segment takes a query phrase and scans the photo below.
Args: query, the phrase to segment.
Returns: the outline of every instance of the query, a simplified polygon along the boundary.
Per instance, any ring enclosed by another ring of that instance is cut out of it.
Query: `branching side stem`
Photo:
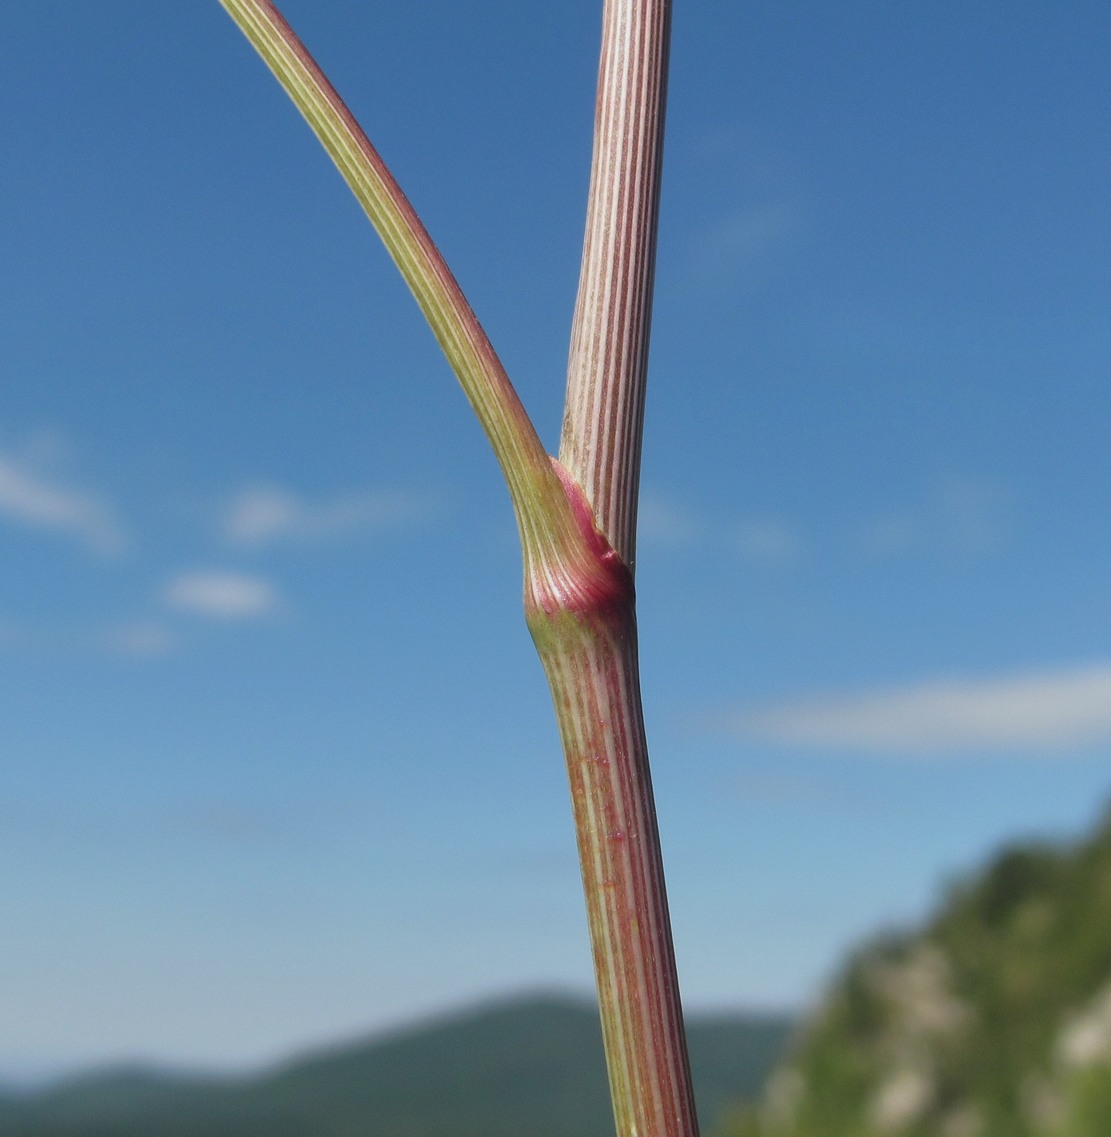
[[[518,522],[526,566],[560,546],[566,552],[579,538],[546,452],[499,359],[450,270],[409,201],[356,120],[299,38],[270,0],[221,0],[222,4],[270,68],[319,139],[371,221],[422,310],[487,435],[506,480]]]

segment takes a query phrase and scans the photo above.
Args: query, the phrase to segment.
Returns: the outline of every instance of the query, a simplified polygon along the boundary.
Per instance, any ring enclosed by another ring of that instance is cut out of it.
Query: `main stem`
[[[618,1137],[698,1137],[641,704],[634,587],[636,513],[658,213],[670,16],[670,0],[606,0],[586,238],[572,336],[559,471],[599,571],[585,588],[570,565],[564,577],[526,575],[526,613],[551,688],[567,762]]]
[[[572,331],[560,460],[590,500],[599,530],[633,571],[645,393],[658,220],[670,28],[670,0],[605,0],[593,156],[582,266]]]
[[[594,556],[594,571],[585,579],[574,564],[549,564],[546,574],[526,578],[525,600],[529,626],[548,677],[567,762],[599,998],[608,1072],[618,1137],[697,1137],[698,1132],[667,904],[640,695],[633,579],[627,567],[594,526],[592,512],[581,490],[560,470],[584,537]]]

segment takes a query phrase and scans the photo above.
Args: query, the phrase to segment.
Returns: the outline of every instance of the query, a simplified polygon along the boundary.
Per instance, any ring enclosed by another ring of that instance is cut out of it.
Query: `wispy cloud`
[[[785,568],[796,564],[805,556],[833,557],[846,554],[878,559],[919,558],[967,558],[994,554],[1006,548],[1014,530],[1013,505],[1006,491],[985,479],[952,476],[938,480],[916,497],[836,527],[821,526],[818,533],[795,518],[778,514],[754,512],[731,518],[706,516],[673,498],[646,491],[640,505],[640,529],[642,541],[682,549],[701,541],[732,549],[748,564],[765,568]]]
[[[154,621],[143,620],[108,624],[81,621],[60,626],[45,624],[0,622],[0,650],[12,650],[24,655],[70,659],[107,656],[144,658],[165,655],[176,647],[171,630]]]
[[[123,530],[109,505],[97,494],[57,483],[12,456],[0,454],[0,517],[74,538],[98,552],[109,554],[119,553],[125,545]]]
[[[678,548],[689,546],[699,538],[702,526],[699,520],[691,509],[679,504],[673,499],[646,491],[641,497],[638,509],[638,541]]]
[[[879,556],[893,556],[926,552],[972,555],[991,553],[1005,545],[1011,531],[1010,510],[1006,495],[995,485],[982,480],[952,477],[941,482],[918,504],[877,514],[861,528],[861,544],[865,552]]]
[[[220,800],[210,800],[186,805],[174,819],[193,836],[208,841],[243,846],[274,846],[300,843],[306,836],[308,818],[291,811],[287,816],[277,814],[256,803],[247,804]]]
[[[243,547],[256,547],[283,541],[311,541],[332,539],[353,533],[394,528],[412,523],[429,513],[428,503],[414,494],[398,491],[363,491],[311,501],[275,486],[264,485],[246,488],[233,498],[222,522],[223,535],[231,544]]]
[[[838,796],[844,796],[828,783],[810,774],[783,772],[751,772],[739,775],[729,780],[722,789],[726,792],[736,793],[745,800],[763,805],[823,804]]]
[[[747,562],[763,567],[776,568],[795,562],[804,549],[805,541],[800,526],[782,517],[750,517],[737,521],[718,521],[704,517],[695,509],[673,497],[647,491],[642,496],[639,508],[638,525],[640,543],[667,547],[674,550],[688,549],[700,542],[711,542],[714,547],[725,546],[732,548]]]
[[[101,637],[101,643],[110,652],[114,654],[139,658],[146,658],[162,656],[171,652],[175,645],[173,633],[164,625],[155,621],[138,621],[113,627]]]
[[[170,607],[183,611],[228,621],[257,619],[272,614],[279,606],[279,595],[271,583],[260,577],[221,571],[200,571],[180,574],[169,581],[164,590],[164,600]]]
[[[802,226],[802,213],[796,205],[782,200],[768,200],[738,207],[704,228],[697,237],[693,251],[693,261],[700,276],[712,280],[741,277],[756,278],[772,263],[775,255]]]
[[[784,519],[749,519],[735,526],[733,537],[735,545],[745,559],[766,566],[781,566],[796,560],[802,549],[803,541],[799,528]]]
[[[730,716],[723,724],[730,733],[792,746],[894,754],[1005,751],[1061,752],[1111,741],[1111,662],[991,679],[941,678],[913,685],[872,692],[835,695],[800,700]]]

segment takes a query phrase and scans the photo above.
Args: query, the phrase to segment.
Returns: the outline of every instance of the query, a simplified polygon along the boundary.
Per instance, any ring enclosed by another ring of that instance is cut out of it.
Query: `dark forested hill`
[[[248,1080],[220,1081],[177,1078],[140,1071],[118,1071],[75,1079],[25,1099],[0,1098],[0,1137],[613,1137],[597,1012],[591,1004],[559,997],[537,997],[498,1004],[302,1059]],[[718,1016],[690,1020],[690,1046],[700,1108],[707,1121],[719,1115],[728,1102],[754,1097],[783,1049],[791,1024],[784,1016]]]
[[[879,940],[858,953],[801,1035],[796,1051],[772,1078],[762,1107],[737,1116],[722,1132],[730,1137],[1108,1137],[1111,1133],[1111,815],[1090,839],[1074,846],[1028,845],[1005,851],[983,874],[956,888],[938,915],[919,933]]]

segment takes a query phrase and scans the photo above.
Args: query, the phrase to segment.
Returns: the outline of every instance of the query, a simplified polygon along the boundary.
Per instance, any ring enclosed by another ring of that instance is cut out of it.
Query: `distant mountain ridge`
[[[250,1078],[187,1077],[136,1069],[116,1069],[73,1078],[29,1095],[0,1097],[0,1137],[478,1137],[613,1137],[598,1014],[592,1003],[563,996],[537,995],[488,1005],[297,1059]],[[688,1032],[699,1107],[707,1125],[732,1104],[755,1097],[784,1048],[794,1021],[786,1015],[690,1016]]]

